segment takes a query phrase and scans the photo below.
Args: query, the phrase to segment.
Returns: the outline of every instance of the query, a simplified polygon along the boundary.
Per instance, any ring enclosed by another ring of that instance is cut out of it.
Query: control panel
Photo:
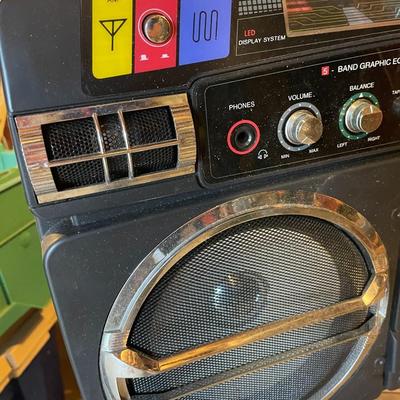
[[[82,80],[84,91],[91,95],[101,95],[155,89],[186,87],[200,76],[209,73],[242,67],[251,63],[270,60],[273,56],[290,55],[296,52],[317,50],[327,46],[347,47],[351,45],[352,41],[360,39],[374,40],[392,33],[400,32],[400,21],[397,14],[399,0],[394,0],[391,5],[384,1],[375,11],[367,4],[355,1],[351,8],[334,0],[327,0],[323,2],[303,1],[310,6],[300,5],[296,1],[270,0],[84,0],[82,4]]]
[[[239,80],[221,82],[205,88],[204,105],[206,116],[206,133],[201,137],[202,170],[205,180],[210,183],[240,176],[246,176],[291,165],[306,163],[400,143],[400,50],[396,49],[359,57],[334,61],[330,60],[312,65],[296,67],[283,71],[278,71]]]

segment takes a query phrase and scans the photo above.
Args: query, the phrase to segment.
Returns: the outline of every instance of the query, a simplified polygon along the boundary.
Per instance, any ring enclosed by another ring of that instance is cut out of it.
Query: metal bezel
[[[195,173],[196,153],[196,141],[194,125],[187,95],[182,94],[159,97],[95,106],[91,106],[27,116],[16,117],[15,119],[21,143],[24,158],[33,188],[39,203],[46,203],[94,194],[110,190],[123,188]],[[63,160],[49,161],[46,151],[41,125],[67,121],[76,120],[83,118],[93,118],[96,129],[100,152]],[[170,108],[176,131],[176,139],[147,145],[129,147],[126,128],[123,113],[166,106]],[[88,161],[98,159],[103,160],[105,183],[62,191],[57,190],[51,171],[54,167]],[[134,177],[133,172],[133,166],[130,154],[142,152],[176,145],[178,149],[178,162],[176,168]],[[125,143],[125,149],[113,151],[105,151],[98,116],[118,114]],[[107,159],[113,157],[127,155],[129,174],[128,178],[111,182],[108,169]]]
[[[184,256],[204,241],[227,229],[251,220],[280,215],[298,215],[314,217],[330,222],[343,230],[359,244],[369,259],[373,272],[373,276],[361,297],[337,304],[314,312],[307,324],[315,323],[332,316],[346,315],[360,308],[369,309],[374,305],[374,317],[366,323],[362,330],[353,331],[351,338],[335,337],[330,339],[333,345],[351,340],[360,339],[356,344],[357,353],[348,359],[333,378],[318,393],[318,399],[327,399],[344,384],[363,360],[379,334],[382,323],[386,316],[388,295],[388,262],[385,248],[376,231],[360,213],[337,199],[314,193],[277,191],[245,196],[220,205],[190,221],[168,237],[137,266],[119,294],[108,317],[103,334],[100,353],[100,371],[104,390],[107,398],[117,400],[130,398],[126,384],[126,379],[150,376],[184,365],[189,362],[183,358],[189,353],[195,353],[196,349],[190,350],[184,354],[181,360],[177,355],[174,365],[165,369],[157,368],[157,360],[151,360],[146,356],[128,349],[126,345],[131,328],[140,309],[149,294],[162,277]],[[293,330],[300,326],[297,321],[279,320],[278,325],[286,324],[284,331]],[[179,399],[182,393],[165,393],[162,399]],[[305,318],[307,314],[301,314],[294,319]],[[307,351],[304,347],[297,351]],[[272,329],[269,323],[266,330]],[[136,396],[143,399],[147,396]],[[271,336],[277,331],[272,330]],[[217,351],[223,352],[224,348]]]

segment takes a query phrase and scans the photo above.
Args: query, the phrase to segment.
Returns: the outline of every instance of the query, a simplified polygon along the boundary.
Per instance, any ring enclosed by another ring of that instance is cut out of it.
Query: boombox
[[[27,198],[41,234],[45,269],[67,347],[83,397],[88,400],[110,399],[167,400],[173,399],[228,400],[376,399],[384,389],[400,388],[400,313],[398,271],[400,238],[400,0],[3,0],[0,5],[1,65],[11,127]]]

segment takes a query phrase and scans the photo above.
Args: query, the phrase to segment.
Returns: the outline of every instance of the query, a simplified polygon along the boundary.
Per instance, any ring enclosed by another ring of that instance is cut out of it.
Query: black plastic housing
[[[149,81],[147,90],[122,93],[116,89],[103,96],[89,96],[82,78],[81,4],[79,0],[60,1],[48,0],[3,0],[0,4],[0,61],[9,112],[9,119],[28,202],[37,219],[39,230],[43,238],[52,233],[60,234],[63,238],[48,248],[44,256],[45,267],[59,319],[83,396],[88,400],[103,398],[98,366],[99,349],[102,331],[111,306],[131,272],[149,252],[171,233],[192,218],[225,201],[254,192],[277,190],[297,190],[322,193],[342,200],[362,213],[375,227],[387,249],[390,263],[390,291],[389,314],[394,316],[391,322],[388,318],[373,349],[358,371],[334,398],[339,399],[374,400],[385,387],[394,388],[400,386],[399,343],[399,291],[396,285],[400,238],[400,153],[397,145],[381,148],[373,148],[363,153],[347,154],[335,159],[327,158],[311,164],[306,162],[252,176],[230,179],[220,183],[208,184],[201,173],[207,158],[199,157],[196,174],[185,177],[58,203],[39,205],[31,186],[14,121],[16,116],[75,107],[184,92],[189,94],[195,124],[199,154],[204,154],[207,125],[204,103],[204,92],[209,85],[229,80],[238,80],[275,70],[284,71],[295,65],[305,65],[377,51],[387,47],[400,48],[400,35],[377,30],[380,35],[322,45],[315,49],[305,48],[264,57],[254,55],[245,64],[234,67],[216,69],[208,73],[195,68],[189,80],[182,85],[159,89]],[[176,73],[169,71],[165,76]]]

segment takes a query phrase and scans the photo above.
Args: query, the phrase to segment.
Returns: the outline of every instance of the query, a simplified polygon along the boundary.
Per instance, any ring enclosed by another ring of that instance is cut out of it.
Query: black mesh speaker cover
[[[124,116],[127,130],[129,142],[131,146],[147,144],[165,141],[175,139],[176,136],[173,119],[170,111],[168,107],[159,107],[154,109],[124,113]]]
[[[211,238],[193,250],[176,264],[161,280],[147,298],[131,330],[128,346],[145,352],[156,358],[163,357],[226,337],[233,334],[290,316],[325,307],[360,295],[368,282],[370,273],[366,260],[355,242],[336,226],[316,218],[297,216],[280,216],[254,220],[229,229]],[[368,312],[362,311],[293,331],[203,360],[153,377],[132,380],[128,382],[131,395],[163,393],[209,377],[299,348],[357,328],[368,319]],[[270,400],[307,398],[318,391],[337,371],[357,344],[355,341],[293,359],[182,398],[193,399],[245,399]]]
[[[55,123],[42,126],[43,136],[49,161],[50,160],[66,159],[83,155],[96,153],[100,151],[94,122],[91,117],[77,120]]]
[[[105,179],[103,165],[101,160],[92,160],[89,161],[61,166],[53,169],[53,176],[56,186],[60,190],[64,190],[103,183]]]
[[[175,140],[176,134],[173,118],[168,106],[123,113],[128,144],[125,142],[123,128],[118,114],[98,115],[98,120],[101,139],[104,148],[109,177],[111,182],[129,178],[129,162],[132,161],[134,177],[175,169],[178,164],[178,149],[175,143],[165,147],[135,152],[135,154],[128,154],[127,146],[140,146],[160,143]],[[72,163],[74,157],[100,155],[99,139],[93,117],[73,120],[48,124],[42,126],[43,137],[49,161],[66,161],[65,165],[52,167],[51,170],[57,190],[61,191],[99,184],[104,184],[106,180],[103,161],[99,159]],[[127,151],[122,155],[114,155],[109,153],[116,151]]]

